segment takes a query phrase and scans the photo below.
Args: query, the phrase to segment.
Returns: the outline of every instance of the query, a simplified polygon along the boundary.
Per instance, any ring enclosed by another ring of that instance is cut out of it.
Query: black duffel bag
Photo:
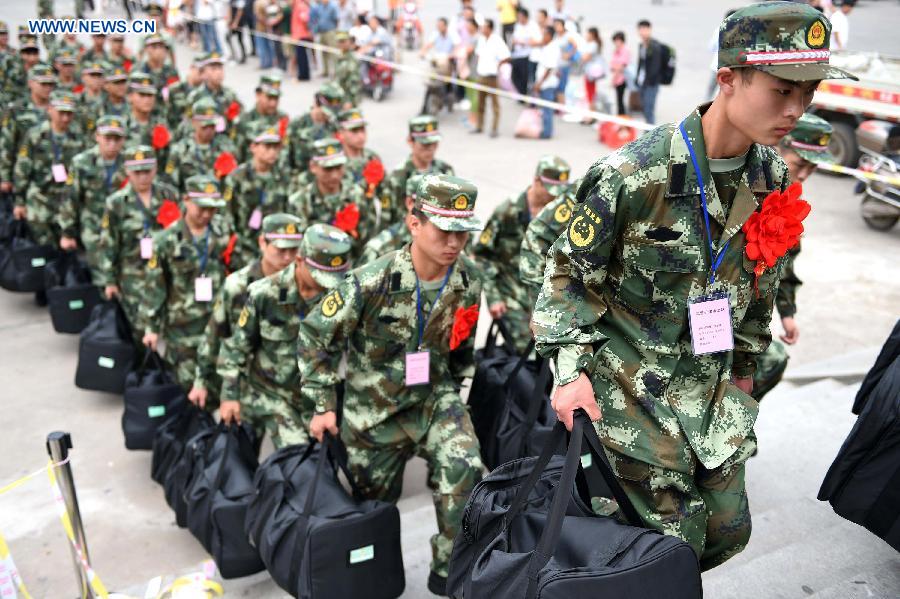
[[[573,599],[603,597],[622,599],[662,597],[669,599],[696,599],[703,596],[699,564],[693,549],[683,540],[641,527],[639,516],[618,483],[593,428],[582,410],[576,416],[565,459],[554,455],[554,445],[548,445],[539,457],[526,458],[502,465],[476,486],[465,507],[461,532],[455,540],[447,587],[451,596],[469,599]],[[594,463],[601,471],[626,519],[637,526],[627,526],[613,517],[598,516],[575,489],[583,437],[588,443]],[[560,422],[554,430],[553,443],[565,437],[565,427]]]
[[[46,245],[39,245],[31,238],[27,223],[23,220],[16,220],[12,225],[11,236],[6,243],[4,250],[0,255],[0,286],[10,291],[21,292],[37,292],[45,289],[44,274],[45,266],[57,255],[54,247]]]
[[[257,550],[250,543],[244,531],[244,524],[248,506],[255,493],[253,478],[258,465],[253,431],[247,424],[231,425],[220,424],[216,427],[200,433],[190,441],[187,452],[194,462],[192,474],[184,495],[187,508],[187,527],[212,556],[223,578],[236,578],[256,573],[264,569]]]
[[[93,308],[102,301],[99,290],[91,281],[90,268],[73,252],[64,252],[46,266],[44,273],[48,304],[52,323],[56,332],[74,334],[79,333],[88,325]]]
[[[176,463],[182,455],[188,440],[201,431],[215,426],[215,421],[209,413],[189,403],[184,410],[171,413],[157,428],[152,445],[151,478],[162,486],[171,474]]]
[[[79,345],[79,356],[74,385],[82,389],[122,394],[124,390],[126,378],[132,367],[135,355],[135,350],[129,324],[121,307],[117,301],[99,303],[92,311],[89,324],[81,333]]]
[[[405,580],[400,539],[400,521],[397,506],[380,501],[360,500],[349,494],[339,482],[335,467],[340,467],[352,486],[353,482],[346,465],[345,449],[339,442],[326,434],[323,444],[312,443],[308,446],[288,446],[274,453],[261,465],[255,477],[257,492],[247,512],[246,530],[275,582],[293,596],[305,599],[355,598],[376,599],[391,599],[403,594]]]
[[[129,373],[126,379],[124,395],[124,409],[122,417],[122,428],[124,435],[126,448],[132,450],[152,450],[156,431],[169,415],[178,413],[184,409],[187,402],[185,392],[168,371],[165,365],[156,352],[148,350],[142,363],[137,369]]]
[[[489,331],[487,344],[480,355],[467,403],[476,435],[479,439],[482,459],[487,469],[493,469],[511,460],[539,454],[550,436],[557,419],[551,407],[549,393],[553,382],[548,362],[541,358],[529,359],[534,343],[529,343],[521,357],[508,352],[507,346],[496,346],[497,333],[503,334],[505,328],[501,320],[494,320]]]

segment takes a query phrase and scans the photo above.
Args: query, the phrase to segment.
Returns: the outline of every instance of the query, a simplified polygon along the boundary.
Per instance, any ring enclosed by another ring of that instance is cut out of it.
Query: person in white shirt
[[[560,81],[558,75],[559,65],[561,57],[560,47],[554,40],[555,32],[553,27],[544,27],[543,36],[543,44],[538,58],[535,89],[540,98],[549,101],[555,101],[557,89]],[[553,122],[554,108],[542,107],[542,128],[541,139],[547,139],[553,136]]]
[[[533,70],[530,65],[532,61],[536,63],[536,58],[540,51],[540,45],[542,44],[540,27],[531,19],[527,9],[520,7],[517,11],[517,21],[513,29],[511,38],[512,42],[511,60],[512,72],[511,76],[513,84],[520,94],[527,94],[529,86],[533,79]]]
[[[498,87],[498,74],[500,65],[510,60],[510,52],[503,40],[495,31],[493,19],[485,19],[481,29],[481,34],[478,38],[475,46],[477,80],[481,85],[494,88]],[[500,113],[499,99],[497,95],[479,89],[478,100],[477,127],[471,133],[481,133],[483,130],[487,99],[488,94],[491,98],[493,118],[490,137],[497,137]]]
[[[832,30],[830,46],[832,51],[837,51],[846,50],[849,40],[849,23],[848,16],[855,6],[855,0],[843,0],[838,8],[831,15],[830,19],[832,26]]]

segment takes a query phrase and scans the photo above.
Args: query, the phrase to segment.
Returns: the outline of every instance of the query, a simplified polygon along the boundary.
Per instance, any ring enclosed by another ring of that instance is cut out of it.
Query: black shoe
[[[484,131],[480,128],[476,128],[476,129],[470,131],[470,134],[479,134],[483,132]]]
[[[432,571],[431,571],[428,578],[427,587],[430,592],[436,595],[445,597],[448,596],[446,587],[447,585],[447,578],[439,575]]]
[[[34,299],[36,306],[43,307],[47,306],[48,302],[46,291],[43,290],[35,292]]]

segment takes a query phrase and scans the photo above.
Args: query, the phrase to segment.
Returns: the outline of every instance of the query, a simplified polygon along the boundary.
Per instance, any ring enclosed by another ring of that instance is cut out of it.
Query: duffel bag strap
[[[214,483],[213,489],[217,489],[221,488],[221,484],[226,470],[227,457],[230,452],[230,447],[233,443],[235,439],[235,431],[232,430],[230,425],[219,423],[220,433],[224,433],[226,438],[224,449],[219,461],[219,468]],[[215,444],[214,440],[206,445],[207,459]]]
[[[535,385],[531,394],[525,419],[524,427],[520,436],[520,440],[519,455],[524,455],[524,451],[525,445],[547,398],[545,390],[549,382],[552,375],[549,364],[549,361],[539,358],[539,371],[535,381]],[[512,385],[508,385],[506,389],[511,389]]]
[[[511,334],[510,333],[505,319],[502,317],[493,321],[497,325],[497,329],[504,340],[504,344],[509,346],[512,351],[511,353],[514,354],[518,353]],[[524,353],[530,353],[530,350]]]
[[[333,437],[327,433],[324,437],[325,443],[329,453],[334,462],[344,474],[350,486],[353,497],[357,500],[363,500],[364,497],[356,483],[348,465],[348,457],[346,447],[339,437]]]

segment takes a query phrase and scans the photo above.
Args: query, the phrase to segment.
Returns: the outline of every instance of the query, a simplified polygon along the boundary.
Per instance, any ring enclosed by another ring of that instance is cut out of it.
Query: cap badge
[[[205,193],[209,194],[213,194],[215,191],[215,187],[212,183],[208,183],[205,188]]]
[[[826,38],[826,28],[824,24],[821,20],[817,20],[807,31],[807,42],[810,48],[820,48],[825,44]]]
[[[139,161],[144,159],[144,155],[142,151],[139,151],[135,153],[134,158],[135,160]]]
[[[464,195],[460,194],[454,198],[454,208],[458,210],[463,210],[467,209],[468,205],[468,198]]]
[[[294,223],[287,223],[285,230],[286,234],[288,234],[292,235],[296,233],[296,227]]]
[[[330,263],[332,267],[337,267],[342,265],[343,261],[342,257],[340,256],[336,256],[334,257],[333,257]]]

